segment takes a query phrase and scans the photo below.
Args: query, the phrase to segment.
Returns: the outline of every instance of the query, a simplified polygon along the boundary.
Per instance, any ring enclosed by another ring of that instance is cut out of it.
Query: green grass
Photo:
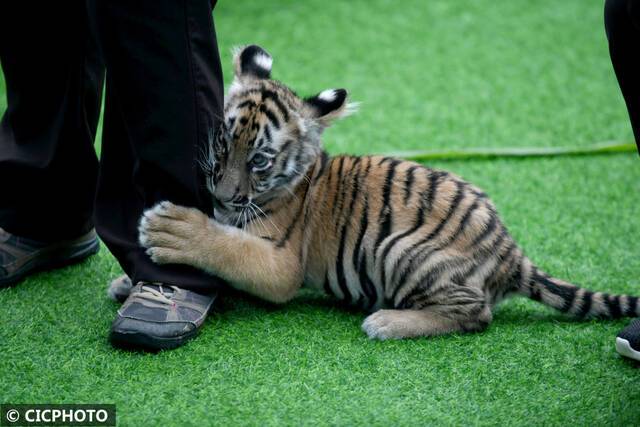
[[[128,353],[112,349],[105,338],[118,305],[105,297],[106,282],[121,272],[113,257],[106,250],[80,265],[33,276],[14,288],[0,291],[0,402],[89,402],[116,403],[120,425],[395,425],[633,425],[640,419],[640,391],[638,366],[616,355],[613,338],[626,321],[574,322],[528,300],[512,300],[498,308],[493,325],[482,334],[391,342],[371,342],[358,330],[364,314],[339,308],[322,296],[307,294],[281,309],[238,295],[230,296],[205,325],[200,337],[182,348],[158,354]],[[361,104],[361,112],[326,132],[325,141],[329,152],[375,152],[467,148],[587,146],[602,141],[631,141],[631,130],[608,56],[600,0],[479,1],[364,0],[358,1],[268,1],[221,2],[215,15],[227,84],[231,73],[229,47],[247,43],[261,44],[274,55],[274,75],[305,95],[332,87],[346,87]],[[507,225],[531,258],[545,270],[597,290],[640,293],[640,163],[635,153],[604,156],[435,162],[431,165],[451,170],[484,188],[493,198]]]

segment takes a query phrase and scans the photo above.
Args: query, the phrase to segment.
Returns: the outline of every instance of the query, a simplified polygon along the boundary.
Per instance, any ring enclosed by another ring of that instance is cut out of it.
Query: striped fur
[[[208,186],[216,201],[213,219],[198,211],[164,202],[145,213],[140,224],[140,242],[157,263],[186,263],[227,279],[234,287],[278,304],[291,299],[302,284],[324,291],[342,301],[373,312],[363,323],[363,329],[372,339],[402,338],[484,330],[492,320],[492,308],[511,295],[524,295],[578,318],[640,316],[638,298],[588,291],[543,273],[525,256],[504,227],[486,193],[452,174],[398,159],[375,156],[330,156],[321,149],[321,132],[335,120],[351,112],[345,90],[327,90],[304,100],[284,85],[270,78],[271,56],[256,45],[239,50],[234,59],[236,75],[226,102],[224,123],[213,138],[203,163]]]

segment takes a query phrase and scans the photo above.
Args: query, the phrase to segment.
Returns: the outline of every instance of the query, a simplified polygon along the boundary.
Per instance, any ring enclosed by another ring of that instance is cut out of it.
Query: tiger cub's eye
[[[271,159],[261,154],[256,154],[252,159],[250,163],[250,166],[255,170],[264,170],[271,166]]]

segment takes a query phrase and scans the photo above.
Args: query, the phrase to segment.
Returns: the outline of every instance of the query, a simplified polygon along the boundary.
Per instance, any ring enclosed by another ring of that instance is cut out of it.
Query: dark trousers
[[[609,45],[610,55],[617,78],[627,106],[637,146],[640,154],[640,0],[607,0],[605,6],[605,26]]]
[[[95,226],[100,236],[133,280],[158,281],[200,291],[215,290],[223,281],[185,266],[160,266],[153,264],[137,243],[137,224],[143,210],[164,199],[211,212],[212,204],[196,161],[222,114],[222,75],[213,21],[211,0],[89,0],[41,1],[8,0],[0,2],[0,60],[5,76],[8,106],[0,124],[0,227],[16,235],[52,242],[82,235]],[[99,116],[106,67],[106,86],[103,137],[100,162],[96,158],[93,145]]]

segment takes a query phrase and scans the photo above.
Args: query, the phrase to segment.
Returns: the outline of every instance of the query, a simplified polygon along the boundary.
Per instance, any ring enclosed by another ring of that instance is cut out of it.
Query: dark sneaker
[[[51,243],[45,243],[13,235],[0,228],[0,287],[8,286],[16,283],[28,275],[36,271],[60,267],[77,262],[99,251],[99,241],[94,229],[87,233],[75,239]]]
[[[616,339],[616,348],[617,352],[624,356],[640,361],[640,318],[634,320],[624,329],[619,333]]]
[[[112,343],[117,346],[143,348],[153,350],[168,349],[177,347],[196,336],[215,300],[215,295],[207,296],[173,286],[156,283],[139,282],[130,292],[112,325],[110,337]]]
[[[118,302],[123,303],[127,298],[130,294],[133,287],[132,282],[128,275],[124,274],[111,282],[107,291],[107,295],[112,299]]]

